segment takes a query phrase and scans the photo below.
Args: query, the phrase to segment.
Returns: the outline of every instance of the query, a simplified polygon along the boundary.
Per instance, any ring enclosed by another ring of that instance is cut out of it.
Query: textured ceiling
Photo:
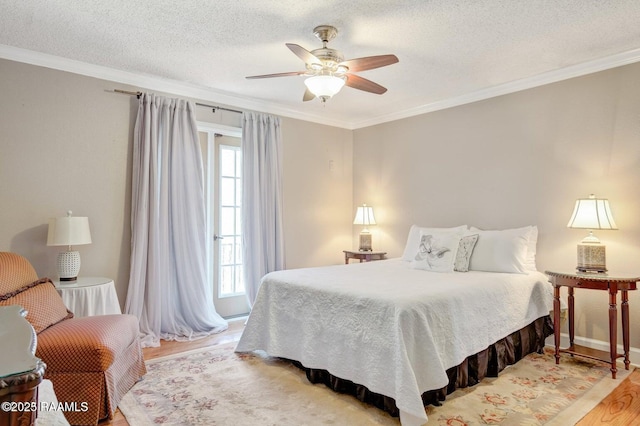
[[[282,109],[354,127],[361,123],[379,120],[482,90],[640,48],[640,0],[474,0],[348,1],[260,0],[212,1],[190,0],[108,0],[0,0],[0,44],[101,66],[188,84],[210,91],[213,102],[218,92],[225,99],[237,99],[236,105],[258,105],[258,110]],[[345,58],[394,53],[400,63],[358,74],[388,88],[387,94],[375,95],[346,87],[324,106],[318,100],[303,103],[303,76],[248,81],[244,76],[304,70],[303,62],[285,47],[285,43],[295,43],[311,50],[322,46],[311,31],[319,24],[335,25],[340,33],[328,46],[341,50]]]

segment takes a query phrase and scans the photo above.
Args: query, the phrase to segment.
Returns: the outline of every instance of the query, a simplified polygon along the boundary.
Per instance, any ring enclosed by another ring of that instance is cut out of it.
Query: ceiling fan
[[[364,57],[355,59],[345,60],[340,51],[327,47],[327,43],[336,37],[338,32],[335,27],[328,25],[321,25],[314,28],[314,35],[323,43],[323,47],[309,51],[296,44],[286,43],[287,47],[296,55],[305,62],[306,70],[254,76],[248,76],[247,79],[255,79],[303,75],[309,77],[304,80],[307,87],[303,97],[303,101],[308,101],[318,97],[323,103],[339,92],[344,85],[357,89],[376,94],[382,94],[386,92],[386,88],[374,82],[354,74],[354,72],[364,71],[390,65],[398,62],[398,58],[393,54]]]

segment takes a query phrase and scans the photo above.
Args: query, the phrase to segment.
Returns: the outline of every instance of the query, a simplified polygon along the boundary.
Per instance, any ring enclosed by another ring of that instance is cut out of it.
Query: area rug
[[[276,425],[280,426],[319,425],[399,425],[399,420],[350,396],[335,393],[323,385],[308,382],[303,371],[286,361],[260,354],[234,354],[235,342],[155,359],[147,362],[148,373],[121,401],[119,408],[131,426],[158,425]],[[549,351],[544,354],[532,354],[502,372],[499,377],[486,379],[476,386],[458,390],[449,396],[441,407],[427,406],[428,425],[484,425],[491,424],[514,425],[573,425],[618,385],[629,373],[623,369],[618,370],[618,379],[612,381],[608,365],[562,355],[560,365],[556,365],[553,354]]]

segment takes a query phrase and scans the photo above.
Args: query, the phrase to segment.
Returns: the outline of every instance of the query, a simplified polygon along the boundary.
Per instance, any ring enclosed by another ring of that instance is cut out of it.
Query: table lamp
[[[72,217],[72,212],[68,211],[66,217],[53,218],[49,219],[47,246],[68,246],[67,251],[60,252],[57,259],[57,267],[60,281],[76,281],[81,265],[80,252],[71,250],[73,245],[91,244],[91,238],[88,217]]]
[[[613,219],[608,200],[597,198],[592,194],[587,198],[581,198],[576,201],[573,213],[567,227],[579,229],[589,229],[589,233],[577,246],[577,265],[576,269],[580,272],[589,272],[604,273],[607,271],[606,266],[606,260],[605,245],[600,243],[600,240],[593,234],[593,230],[614,230],[618,229]]]
[[[370,225],[376,225],[372,207],[371,207],[364,204],[358,207],[354,220],[353,224],[360,225],[364,225],[364,227],[360,234],[359,241],[359,251],[372,251],[372,238],[370,233],[367,227]]]

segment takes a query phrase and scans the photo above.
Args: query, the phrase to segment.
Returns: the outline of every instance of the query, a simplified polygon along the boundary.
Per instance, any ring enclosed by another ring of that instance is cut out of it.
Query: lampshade
[[[618,229],[613,218],[608,199],[597,199],[592,193],[588,198],[578,199],[575,204],[574,210],[567,226],[568,228],[589,229],[589,233],[577,246],[577,265],[576,269],[581,272],[590,272],[603,273],[607,271],[606,266],[606,248],[604,244],[600,244],[600,240],[593,234],[593,230],[614,230]]]
[[[339,92],[345,83],[345,79],[331,75],[318,75],[307,78],[304,82],[307,87],[313,94],[324,102]]]
[[[373,208],[364,204],[358,207],[353,223],[357,225],[364,225],[364,227],[360,234],[359,239],[359,251],[372,251],[372,238],[367,226],[372,225],[377,225],[374,217]]]
[[[88,244],[92,243],[90,232],[88,217],[72,217],[70,210],[67,217],[53,218],[49,219],[49,224],[47,242],[47,246],[68,246]]]
[[[53,218],[49,219],[49,223],[47,241],[47,246],[67,246],[69,250],[59,253],[57,260],[57,264],[58,274],[61,281],[76,281],[81,265],[81,261],[79,252],[71,250],[73,245],[78,245],[89,244],[92,242],[90,232],[88,217],[72,217],[72,212],[69,210],[66,217]]]
[[[573,213],[567,227],[573,228],[597,230],[601,229],[614,230],[617,228],[612,215],[608,199],[597,199],[592,193],[588,198],[583,198],[576,201]]]
[[[364,204],[358,207],[354,220],[353,224],[360,225],[365,225],[365,227],[369,225],[377,225],[374,217],[373,208]]]

